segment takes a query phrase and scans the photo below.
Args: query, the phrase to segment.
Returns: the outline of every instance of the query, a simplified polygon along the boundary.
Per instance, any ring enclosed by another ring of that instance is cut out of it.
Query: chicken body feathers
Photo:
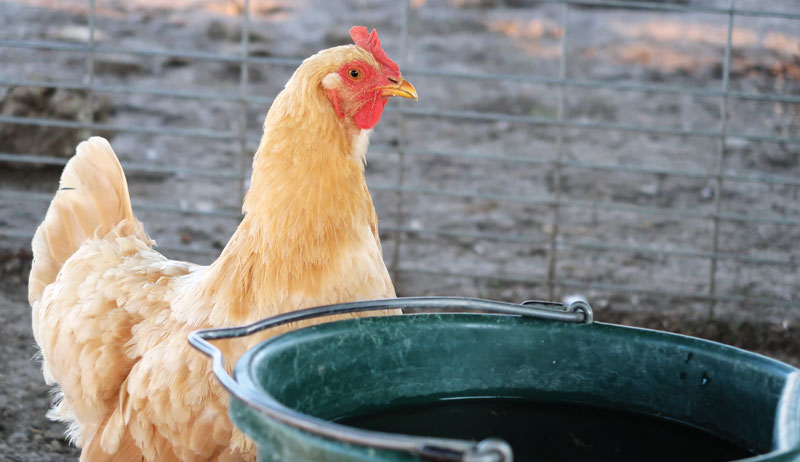
[[[34,256],[29,289],[34,337],[40,346],[45,380],[61,389],[50,417],[66,422],[71,438],[83,447],[81,462],[130,461],[188,462],[195,461],[254,461],[255,448],[227,418],[228,396],[212,375],[210,361],[190,348],[186,337],[194,329],[235,325],[302,308],[358,300],[395,297],[394,289],[382,258],[375,211],[364,178],[365,132],[344,128],[319,89],[306,83],[320,72],[313,56],[298,70],[275,101],[265,121],[265,133],[255,158],[253,177],[245,203],[246,215],[218,259],[208,267],[168,259],[152,248],[153,243],[132,211],[124,173],[108,142],[98,137],[81,143],[63,173],[59,189],[32,242]],[[249,338],[232,340],[219,345],[226,358],[234,359],[265,337],[315,322],[308,321]],[[339,47],[338,53],[362,53],[355,48]]]

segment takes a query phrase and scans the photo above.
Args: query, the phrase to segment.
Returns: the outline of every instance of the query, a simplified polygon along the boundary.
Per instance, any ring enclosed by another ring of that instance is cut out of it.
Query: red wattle
[[[386,97],[377,96],[372,100],[367,102],[357,110],[354,116],[354,121],[359,128],[364,129],[372,129],[379,121],[388,98]]]

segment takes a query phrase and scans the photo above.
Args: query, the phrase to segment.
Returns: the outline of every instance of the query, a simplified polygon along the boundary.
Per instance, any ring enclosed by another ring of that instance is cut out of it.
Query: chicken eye
[[[360,78],[361,76],[361,74],[359,70],[357,69],[350,69],[348,72],[349,77],[354,80],[356,80]]]

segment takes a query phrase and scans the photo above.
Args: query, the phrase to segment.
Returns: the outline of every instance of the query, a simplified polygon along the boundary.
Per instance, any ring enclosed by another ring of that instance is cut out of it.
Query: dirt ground
[[[719,131],[720,97],[576,87],[565,89],[564,116],[586,124],[565,129],[510,120],[451,119],[438,114],[406,116],[391,108],[485,113],[546,119],[558,117],[559,87],[507,78],[496,80],[439,77],[437,71],[558,78],[561,45],[560,6],[521,0],[411,0],[408,52],[401,54],[402,2],[371,0],[324,1],[252,0],[249,40],[252,55],[297,58],[348,41],[347,29],[355,23],[377,28],[388,55],[417,72],[405,74],[420,92],[420,102],[393,102],[372,137],[367,174],[382,226],[383,249],[400,295],[462,295],[515,301],[549,297],[545,284],[554,211],[530,199],[556,197],[552,164],[563,138],[563,197],[579,201],[598,201],[706,213],[714,211],[717,183],[699,173],[716,172],[720,141],[717,137],[663,135],[587,128],[593,122],[709,132]],[[710,260],[654,251],[616,251],[613,246],[711,251],[712,225],[708,219],[607,210],[601,207],[563,207],[560,218],[555,299],[578,292],[592,302],[597,320],[679,332],[728,343],[800,366],[800,270],[800,227],[764,222],[722,222],[719,252],[752,257],[750,261],[722,258],[717,269],[717,291],[726,295],[782,300],[796,305],[719,302],[714,320],[707,319],[708,303],[694,295],[708,292]],[[251,100],[247,108],[248,154],[240,157],[238,141],[145,134],[122,130],[105,132],[125,165],[136,212],[168,257],[211,262],[235,227],[241,202],[239,186],[234,178],[193,173],[193,168],[236,173],[255,148],[268,103]],[[614,83],[659,84],[694,90],[721,89],[727,16],[705,13],[682,14],[571,6],[568,18],[566,78]],[[63,428],[43,418],[50,399],[35,360],[25,285],[30,262],[29,237],[45,213],[47,201],[0,195],[0,308],[0,461],[74,461],[79,453],[62,439]],[[240,50],[239,4],[232,1],[97,0],[96,39],[101,46],[190,50],[234,55]],[[799,177],[800,145],[756,140],[741,135],[800,137],[800,104],[730,98],[723,171],[729,175]],[[729,89],[738,92],[796,95],[800,92],[800,34],[797,20],[745,16],[735,18]],[[97,85],[235,94],[240,80],[239,64],[160,56],[98,53],[94,63]],[[103,92],[92,97],[94,120],[115,126],[238,131],[240,105],[236,101],[183,99],[123,92]],[[87,39],[85,0],[11,0],[0,3],[0,39],[53,40],[80,43]],[[800,219],[799,186],[727,179],[721,188],[721,212],[751,216]],[[87,58],[76,52],[0,47],[0,79],[82,82]],[[76,120],[85,109],[86,95],[76,91],[0,86],[0,115]],[[0,153],[45,155],[56,159],[68,157],[85,131],[0,123]],[[25,191],[51,196],[57,185],[59,168],[9,162],[0,164],[0,193]],[[263,98],[276,94],[295,66],[255,63],[250,66],[248,94]],[[424,194],[422,189],[491,195],[489,199]],[[610,290],[607,285],[625,285],[663,291],[666,295]],[[770,9],[800,13],[797,1],[769,1]],[[401,198],[381,186],[396,184],[401,167],[406,191]],[[154,206],[230,215],[159,213]],[[469,237],[469,233],[496,233],[515,237],[504,241]],[[673,1],[672,3],[727,7],[728,1]],[[737,0],[737,8],[763,8],[764,2]],[[683,171],[689,174],[637,173],[636,169]],[[178,172],[153,172],[136,165],[169,167]],[[468,157],[433,154],[457,152]]]

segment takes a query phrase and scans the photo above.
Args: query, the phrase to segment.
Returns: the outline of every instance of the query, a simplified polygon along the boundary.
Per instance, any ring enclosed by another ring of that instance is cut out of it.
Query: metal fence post
[[[398,162],[395,186],[395,196],[396,200],[394,242],[391,266],[392,279],[397,281],[399,277],[399,272],[401,256],[401,248],[403,236],[403,231],[405,219],[404,212],[404,199],[403,189],[405,177],[405,164],[406,150],[407,124],[405,116],[403,112],[398,112],[399,124],[399,133],[397,146]],[[400,65],[401,69],[405,69],[407,63],[408,33],[410,17],[411,0],[404,1],[403,19],[401,33],[401,44]]]
[[[716,305],[716,281],[718,260],[720,216],[724,182],[723,176],[726,150],[725,144],[727,132],[728,119],[730,80],[730,68],[735,0],[729,0],[729,10],[727,28],[727,34],[722,73],[722,96],[720,100],[720,127],[716,157],[715,193],[712,238],[712,253],[710,265],[709,284],[709,302],[707,315],[709,319],[713,318]]]
[[[238,132],[239,152],[237,157],[238,161],[239,176],[238,180],[239,186],[239,196],[243,201],[246,190],[247,178],[248,153],[247,146],[247,120],[249,107],[247,98],[249,78],[249,0],[243,0],[241,16],[241,47],[240,80],[238,88],[238,109],[239,113]]]
[[[557,258],[559,242],[560,211],[562,191],[562,176],[564,152],[564,134],[565,128],[564,124],[566,107],[564,82],[566,78],[566,72],[568,17],[569,7],[568,3],[561,3],[561,46],[558,77],[560,83],[558,87],[557,126],[557,137],[556,156],[552,168],[555,199],[553,203],[553,214],[550,239],[547,281],[548,287],[548,299],[554,300],[556,296],[557,280]]]
[[[80,132],[80,138],[85,139],[92,135],[90,127],[94,122],[94,106],[93,102],[94,94],[95,72],[95,0],[88,0],[88,28],[89,32],[88,41],[88,48],[86,58],[86,70],[85,83],[87,90],[86,98],[81,116],[81,121],[84,125]]]

